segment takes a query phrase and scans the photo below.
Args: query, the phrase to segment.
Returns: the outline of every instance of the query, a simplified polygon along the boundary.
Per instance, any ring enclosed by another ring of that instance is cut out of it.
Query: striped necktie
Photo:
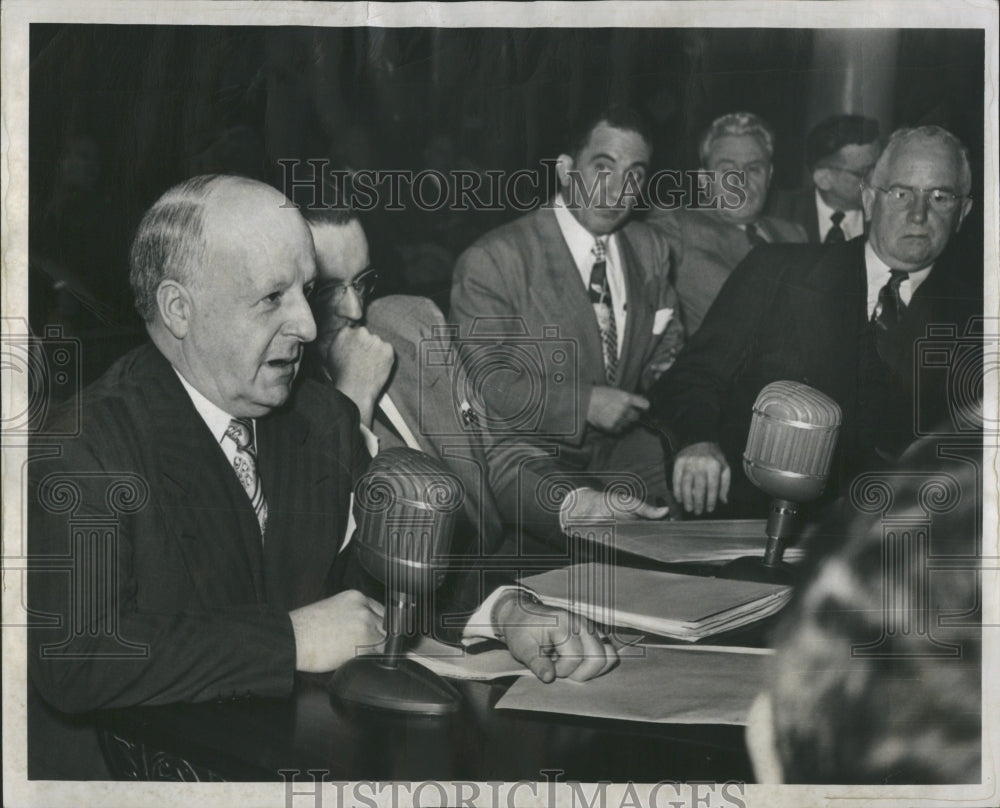
[[[265,532],[268,512],[257,467],[253,425],[251,419],[233,418],[226,430],[225,437],[231,440],[236,446],[236,453],[233,460],[233,468],[241,484],[246,492],[255,511],[263,538]]]
[[[592,249],[594,263],[592,267],[588,291],[596,316],[601,338],[606,379],[610,385],[616,381],[618,356],[617,343],[617,328],[613,308],[612,299],[607,277],[607,247],[605,239],[597,238]]]
[[[908,277],[908,273],[902,270],[890,270],[890,277],[884,286],[880,289],[875,313],[872,319],[878,328],[884,331],[888,331],[898,323],[906,307],[901,298],[900,285]]]

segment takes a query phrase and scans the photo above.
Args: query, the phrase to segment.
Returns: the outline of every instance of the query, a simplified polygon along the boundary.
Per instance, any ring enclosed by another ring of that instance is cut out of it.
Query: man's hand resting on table
[[[730,468],[719,445],[713,442],[699,442],[686,447],[677,454],[674,461],[672,485],[675,500],[682,504],[685,510],[699,515],[705,512],[714,512],[718,500],[727,503],[731,476]]]
[[[637,421],[641,414],[649,408],[650,404],[647,398],[620,389],[606,386],[594,386],[591,391],[586,421],[593,427],[612,434],[618,434]]]
[[[523,590],[511,590],[497,604],[494,610],[496,627],[513,657],[530,669],[537,678],[548,684],[558,678],[567,678],[580,682],[599,676],[611,669],[618,661],[617,652],[609,639],[599,634],[587,619],[560,609],[546,606],[529,598]]]
[[[296,647],[296,671],[319,673],[332,671],[358,654],[382,651],[386,636],[383,627],[384,608],[382,604],[355,590],[349,590],[290,612]]]
[[[564,532],[575,522],[592,522],[596,520],[633,521],[643,519],[653,520],[666,518],[670,511],[669,506],[655,506],[630,495],[618,496],[610,496],[591,488],[581,487],[570,492],[563,501],[560,510],[560,525]]]

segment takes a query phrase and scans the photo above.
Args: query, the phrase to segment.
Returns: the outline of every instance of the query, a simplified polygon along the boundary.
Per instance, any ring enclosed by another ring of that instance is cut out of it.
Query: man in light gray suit
[[[453,279],[450,318],[458,325],[472,384],[471,414],[484,428],[491,483],[503,516],[537,537],[557,542],[567,520],[609,517],[662,518],[668,509],[651,504],[668,496],[660,439],[638,424],[649,403],[641,393],[671,365],[684,340],[677,297],[669,281],[669,246],[659,233],[629,218],[647,174],[651,148],[644,122],[632,111],[612,108],[589,120],[557,163],[560,191],[549,204],[485,235],[459,257]],[[621,499],[603,495],[616,481]]]

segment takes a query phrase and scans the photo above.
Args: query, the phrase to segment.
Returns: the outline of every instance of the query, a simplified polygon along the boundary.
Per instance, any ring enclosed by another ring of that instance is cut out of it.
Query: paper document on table
[[[447,645],[427,637],[423,637],[406,653],[409,658],[423,665],[441,676],[458,679],[486,681],[507,676],[520,676],[531,672],[514,659],[506,648],[496,648],[476,653],[471,649]]]
[[[523,584],[534,591],[544,603],[581,614],[598,624],[635,629],[681,640],[694,641],[757,621],[780,610],[792,595],[788,586],[693,576],[607,564],[587,563],[549,571],[522,579]]]
[[[497,709],[515,709],[660,723],[701,724],[744,724],[754,698],[763,687],[770,654],[762,649],[720,648],[710,650],[693,647],[648,647],[644,657],[623,657],[617,667],[603,676],[584,683],[560,680],[546,685],[533,677],[526,677],[514,683],[496,705]]]
[[[651,521],[647,520],[615,523],[613,540],[615,549],[663,563],[723,562],[746,556],[762,556],[767,542],[766,520]],[[799,547],[790,547],[785,549],[784,560],[795,563],[803,558],[803,550]],[[579,533],[585,537],[593,530],[581,529]]]

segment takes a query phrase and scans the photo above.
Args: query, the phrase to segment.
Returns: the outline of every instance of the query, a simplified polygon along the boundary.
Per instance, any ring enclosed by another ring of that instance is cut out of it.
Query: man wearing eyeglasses
[[[754,399],[766,384],[783,378],[803,382],[831,395],[843,409],[843,425],[829,491],[832,495],[857,472],[878,467],[897,456],[915,437],[914,418],[927,425],[949,416],[948,372],[915,376],[914,348],[932,325],[966,335],[971,318],[982,315],[982,291],[963,287],[960,257],[946,248],[971,208],[971,175],[966,149],[956,137],[938,126],[895,131],[866,181],[862,199],[869,234],[837,245],[778,245],[752,252],[730,277],[698,332],[650,395],[652,414],[671,438],[676,454],[672,480],[676,497],[691,514],[713,513],[718,503],[727,503],[726,515],[761,515],[767,504],[742,473],[740,458],[746,442]]]
[[[863,181],[874,165],[881,150],[878,122],[873,118],[850,114],[841,114],[828,117],[811,129],[806,136],[806,164],[812,184],[802,191],[772,193],[771,209],[774,214],[796,222],[803,227],[811,243],[839,243],[861,236],[864,231],[861,191]]]
[[[372,433],[380,449],[405,445],[424,452],[444,463],[463,482],[465,525],[459,532],[483,554],[493,553],[501,539],[501,521],[486,480],[484,459],[467,434],[452,429],[452,368],[420,360],[422,344],[437,344],[446,321],[435,303],[424,297],[393,295],[368,302],[378,278],[369,258],[369,248],[363,226],[353,211],[340,209],[302,209],[312,233],[317,263],[317,280],[310,301],[317,327],[317,339],[305,350],[303,375],[333,384],[358,406],[363,426]]]

